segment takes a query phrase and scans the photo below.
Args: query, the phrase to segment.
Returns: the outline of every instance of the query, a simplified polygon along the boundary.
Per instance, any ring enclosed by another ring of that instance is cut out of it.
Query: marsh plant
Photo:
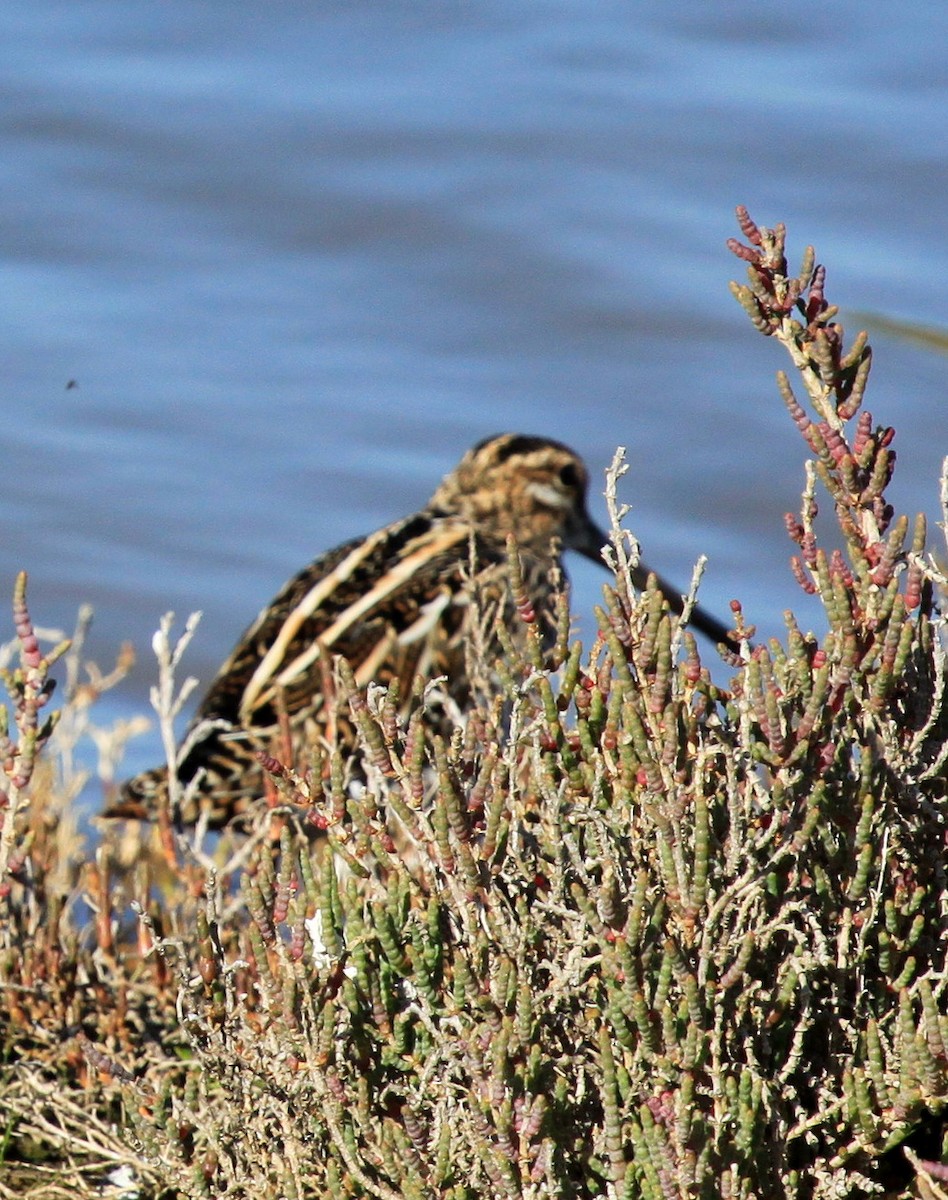
[[[477,707],[449,738],[429,731],[422,688],[409,708],[383,688],[356,689],[341,662],[337,673],[359,731],[362,787],[349,787],[341,758],[290,744],[274,746],[258,817],[249,834],[110,827],[92,855],[70,823],[71,712],[117,675],[70,689],[60,729],[42,721],[51,664],[34,638],[22,585],[15,596],[20,665],[7,670],[0,975],[4,1050],[0,1081],[6,1124],[0,1194],[453,1199],[512,1197],[754,1198],[948,1195],[943,1115],[948,1094],[945,653],[936,603],[945,582],[927,548],[925,520],[895,513],[886,498],[894,467],[893,432],[862,407],[872,358],[864,334],[847,344],[811,249],[796,277],[787,273],[783,228],[760,229],[739,209],[746,280],[732,289],[756,328],[788,351],[793,372],[778,375],[778,390],[808,454],[801,510],[785,522],[793,548],[789,585],[819,633],[808,633],[788,609],[785,636],[758,643],[737,602],[732,611],[743,653],[703,654],[653,585],[638,593],[630,581],[637,546],[623,528],[621,454],[609,474],[614,580],[606,587],[592,646],[573,643],[564,602],[555,647],[544,644],[509,550],[519,629],[501,629],[502,660],[471,662],[495,700]],[[182,648],[168,619],[156,640],[162,675],[155,697],[169,746]],[[819,504],[836,518],[816,527]]]

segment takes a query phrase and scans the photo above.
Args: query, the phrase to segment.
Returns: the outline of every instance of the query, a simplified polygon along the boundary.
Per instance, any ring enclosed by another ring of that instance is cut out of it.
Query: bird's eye
[[[575,488],[579,486],[580,482],[579,473],[575,464],[568,463],[559,470],[559,480],[567,488]]]

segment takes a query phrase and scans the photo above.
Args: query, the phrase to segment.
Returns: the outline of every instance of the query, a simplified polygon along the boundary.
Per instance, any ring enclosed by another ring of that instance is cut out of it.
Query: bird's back
[[[182,742],[176,770],[184,787],[200,775],[191,806],[180,814],[185,823],[196,819],[199,806],[208,806],[211,827],[225,824],[261,795],[263,776],[256,754],[272,750],[282,711],[296,734],[306,728],[329,746],[352,743],[346,698],[336,695],[333,666],[336,655],[346,660],[359,687],[372,682],[397,685],[400,698],[408,699],[415,677],[445,677],[445,689],[461,711],[466,705],[465,636],[474,592],[496,599],[506,585],[503,547],[473,535],[465,520],[427,509],[361,539],[353,540],[323,555],[290,579],[242,636],[212,682]],[[161,767],[130,779],[106,816],[150,818],[167,792],[167,768]]]

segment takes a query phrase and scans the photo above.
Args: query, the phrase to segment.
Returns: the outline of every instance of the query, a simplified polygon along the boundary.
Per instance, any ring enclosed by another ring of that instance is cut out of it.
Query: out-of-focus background
[[[205,612],[187,664],[205,680],[278,585],[320,551],[417,508],[473,441],[503,429],[552,435],[582,451],[596,479],[592,508],[604,520],[600,478],[618,443],[630,450],[624,496],[649,563],[684,584],[699,552],[711,557],[701,598],[724,616],[734,595],[765,634],[780,632],[786,606],[817,628],[820,614],[792,583],[781,514],[799,505],[802,451],[772,381],[785,356],[753,331],[726,289],[745,269],[724,250],[740,202],[762,223],[788,222],[792,263],[815,241],[833,301],[849,307],[937,325],[948,317],[947,8],[938,0],[888,10],[861,0],[801,4],[572,2],[244,3],[145,4],[142,0],[35,0],[0,12],[0,242],[4,410],[0,510],[0,605],[19,567],[31,572],[31,604],[40,623],[71,628],[79,603],[95,605],[91,652],[106,665],[124,638],[136,643],[140,664],[107,702],[121,716],[145,711],[154,668],[149,639],[161,612]],[[946,359],[909,342],[878,335],[869,407],[896,430],[901,463],[891,495],[900,508],[937,515],[937,474],[946,438]],[[586,564],[575,568],[577,608],[590,612],[601,582]],[[133,744],[130,770],[160,756],[156,734]]]

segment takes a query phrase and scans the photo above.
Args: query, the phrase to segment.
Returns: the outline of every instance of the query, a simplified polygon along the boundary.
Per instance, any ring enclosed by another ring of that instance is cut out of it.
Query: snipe
[[[445,688],[462,712],[469,699],[464,643],[470,632],[472,594],[502,602],[507,593],[506,538],[513,533],[523,562],[525,584],[541,622],[551,622],[559,572],[559,547],[571,549],[601,564],[606,535],[592,522],[586,507],[588,476],[582,460],[565,445],[545,438],[508,434],[488,438],[472,448],[419,512],[322,555],[290,580],[245,632],[212,683],[186,733],[179,752],[178,774],[183,786],[199,776],[191,803],[178,817],[187,824],[196,821],[200,807],[207,807],[211,828],[226,824],[262,794],[262,770],[255,755],[272,747],[281,704],[295,729],[335,725],[332,663],[336,655],[348,661],[358,684],[399,682],[399,696],[409,697],[415,676],[446,676]],[[105,816],[147,819],[154,816],[160,796],[167,791],[167,770],[163,766],[130,779]],[[733,644],[727,627],[700,609],[693,610],[689,622],[714,641]],[[658,580],[673,609],[681,611],[680,593]],[[639,565],[635,586],[644,587],[649,569]]]

